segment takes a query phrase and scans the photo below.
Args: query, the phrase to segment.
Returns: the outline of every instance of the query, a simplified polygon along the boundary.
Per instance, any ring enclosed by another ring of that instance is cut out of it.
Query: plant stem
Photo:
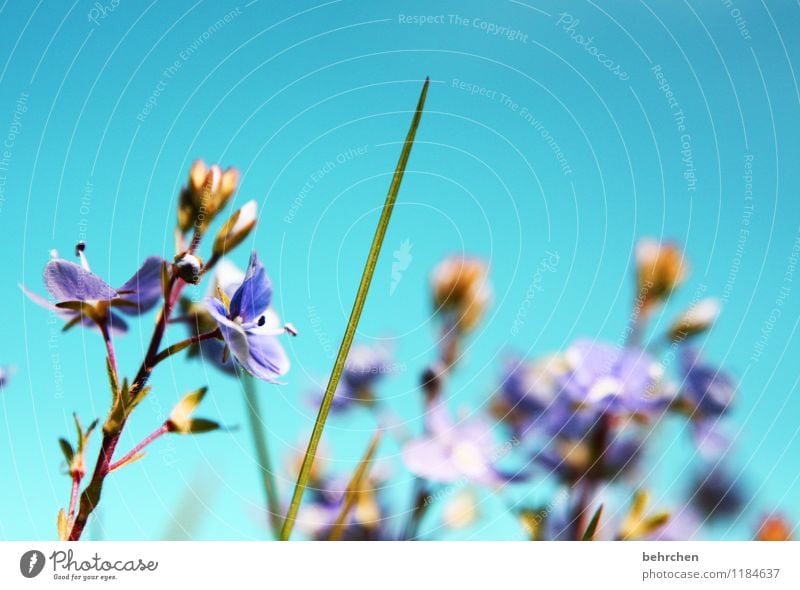
[[[79,493],[79,489],[81,478],[81,476],[76,473],[73,473],[72,478],[72,484],[70,502],[67,520],[68,523],[71,523],[74,517],[75,511],[77,504]]]
[[[125,424],[124,419],[117,429],[109,432],[104,431],[101,446],[91,480],[80,496],[79,509],[67,540],[74,541],[79,540],[86,525],[89,517],[99,502],[105,478],[110,471],[114,452]],[[130,389],[131,399],[144,387],[155,364],[155,359],[169,321],[170,315],[183,287],[186,283],[172,275],[167,292],[167,296],[153,332],[146,356],[139,369]]]
[[[106,348],[110,366],[114,374],[115,378],[118,374],[117,364],[115,350],[108,326],[102,324],[100,327]]]
[[[123,457],[109,466],[109,471],[113,471],[126,463],[148,445],[161,436],[170,431],[167,423],[163,424],[139,443],[129,452]]]
[[[308,480],[332,401],[352,343],[378,259],[383,241],[399,190],[423,110],[430,79],[426,79],[391,183],[369,252],[352,310],[318,414],[311,436],[281,533],[281,540],[289,540]]]
[[[155,359],[154,364],[158,364],[167,358],[183,350],[189,346],[207,340],[221,337],[221,331],[217,328],[209,332],[192,336],[186,339],[171,345],[157,354]]]
[[[266,434],[264,430],[264,424],[261,414],[255,378],[245,372],[241,372],[241,378],[252,436],[266,500],[270,526],[273,534],[276,539],[280,536],[281,523],[280,504],[269,453]]]

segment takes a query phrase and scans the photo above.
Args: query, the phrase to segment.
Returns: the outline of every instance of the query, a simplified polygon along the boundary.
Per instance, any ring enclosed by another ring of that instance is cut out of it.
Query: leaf
[[[331,405],[356,332],[385,236],[414,142],[417,130],[420,123],[429,85],[429,78],[426,78],[393,176],[373,238],[348,322],[318,414],[301,467],[281,533],[280,540],[289,540],[308,481]]]
[[[65,438],[59,438],[59,444],[66,460],[66,461],[69,466],[72,462],[75,453],[73,448],[71,444]]]
[[[601,504],[596,511],[582,537],[582,541],[593,541],[603,510],[603,504]]]
[[[175,406],[170,414],[168,421],[171,430],[175,432],[184,433],[190,432],[192,419],[192,415],[204,397],[207,391],[207,387],[203,387],[188,394]]]
[[[67,517],[63,508],[58,511],[57,517],[57,521],[58,541],[66,541],[69,533]]]
[[[191,419],[189,423],[188,430],[183,434],[198,434],[205,433],[221,429],[221,425],[217,422],[207,419],[197,418],[195,419]]]
[[[163,259],[161,267],[161,282],[162,294],[166,302],[170,295],[170,283],[168,265],[167,261]]]

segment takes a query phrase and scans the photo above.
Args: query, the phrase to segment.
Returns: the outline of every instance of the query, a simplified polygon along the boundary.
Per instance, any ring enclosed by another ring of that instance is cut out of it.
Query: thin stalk
[[[242,371],[241,377],[249,421],[255,450],[264,490],[271,531],[276,539],[280,536],[281,520],[280,502],[269,453],[267,438],[264,429],[258,396],[256,380],[249,374]]]
[[[123,457],[109,466],[109,471],[113,471],[123,465],[130,460],[156,439],[170,431],[167,423],[163,424],[139,443],[129,452]]]
[[[73,473],[72,478],[72,482],[70,502],[68,514],[67,518],[67,522],[71,524],[74,517],[78,499],[79,495],[79,491],[81,479],[81,477],[78,473]]]
[[[186,339],[176,343],[166,348],[156,355],[154,363],[155,365],[190,346],[201,342],[207,340],[221,337],[221,330],[218,328],[209,332],[192,336]]]
[[[360,490],[369,470],[373,458],[380,442],[382,435],[382,430],[378,429],[375,433],[369,445],[352,476],[345,491],[343,504],[339,513],[333,525],[329,536],[329,540],[334,541],[340,540],[344,532],[346,520],[356,502]]]
[[[426,79],[391,183],[371,246],[350,316],[318,414],[311,436],[281,533],[281,540],[289,540],[309,477],[331,405],[360,319],[383,242],[400,187],[423,110],[430,79]]]

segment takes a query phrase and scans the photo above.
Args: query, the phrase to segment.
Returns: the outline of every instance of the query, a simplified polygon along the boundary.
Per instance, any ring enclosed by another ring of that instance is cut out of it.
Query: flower
[[[562,380],[564,391],[578,406],[602,410],[619,411],[646,417],[667,408],[675,394],[664,378],[663,366],[642,350],[635,348],[618,348],[611,345],[580,339],[568,349],[564,356],[569,369]]]
[[[478,259],[460,256],[451,256],[439,263],[431,273],[431,282],[434,306],[437,313],[443,314],[452,328],[461,333],[469,332],[478,324],[491,298],[491,290],[488,283],[486,264]]]
[[[557,355],[548,355],[532,362],[514,359],[506,363],[506,374],[497,393],[494,397],[491,406],[492,413],[497,418],[507,423],[516,431],[527,431],[529,426],[557,403],[558,395],[561,389],[560,379],[568,368],[563,358]]]
[[[708,518],[726,518],[735,516],[741,511],[745,504],[745,500],[740,483],[740,476],[734,476],[725,465],[717,461],[716,463],[699,469],[694,481],[690,500],[693,506],[703,515]]]
[[[352,408],[356,404],[370,405],[374,403],[375,399],[373,388],[378,381],[392,372],[391,358],[387,349],[382,346],[370,346],[363,344],[356,344],[351,348],[333,399],[331,410],[339,412]],[[321,403],[324,392],[318,389],[312,392],[311,400],[316,407]]]
[[[241,367],[259,379],[275,383],[277,378],[286,373],[290,366],[289,360],[276,336],[286,333],[296,335],[295,329],[290,325],[279,327],[278,317],[269,307],[272,297],[272,289],[270,280],[255,251],[253,250],[244,280],[229,300],[221,289],[219,295],[223,300],[210,296],[205,299],[207,308],[218,324],[223,338],[237,362]]]
[[[205,361],[209,361],[214,366],[226,373],[233,375],[237,375],[237,369],[233,361],[225,352],[226,345],[223,341],[213,338],[204,340],[191,346],[188,350],[188,357],[198,357]],[[207,296],[212,297],[221,290],[229,300],[244,280],[244,272],[235,265],[226,259],[222,259],[216,266],[212,280],[209,285]],[[213,331],[217,327],[217,323],[204,304],[194,302],[185,297],[181,299],[181,306],[184,316],[184,321],[193,337]]]
[[[15,367],[11,366],[0,366],[0,392],[4,389],[15,372],[16,371]]]
[[[440,397],[431,401],[426,416],[426,433],[422,436],[406,443],[402,450],[402,458],[407,468],[415,475],[439,483],[452,483],[464,480],[478,484],[497,486],[507,482],[514,478],[502,474],[494,465],[501,458],[493,443],[490,424],[479,418],[461,422],[456,424],[450,419],[444,402]]]
[[[669,243],[663,244],[652,238],[644,238],[637,243],[636,250],[637,274],[637,285],[643,313],[649,310],[652,306],[662,301],[678,286],[682,283],[687,274],[688,266],[683,258],[683,254],[677,246]]]
[[[683,352],[681,365],[684,377],[683,387],[681,393],[682,400],[703,417],[709,416],[716,417],[726,412],[732,403],[736,390],[736,386],[730,378],[716,367],[703,363],[697,351],[690,348]]]
[[[82,264],[78,264],[56,257],[50,260],[45,267],[44,276],[45,287],[56,303],[49,301],[21,286],[24,293],[35,303],[53,312],[68,321],[68,328],[78,323],[120,333],[127,332],[127,323],[111,309],[127,315],[139,315],[149,310],[158,302],[162,295],[161,280],[162,259],[156,256],[146,258],[139,270],[118,289],[113,289],[102,279],[90,271],[84,252],[85,246],[81,242],[77,248]]]
[[[203,161],[198,160],[191,166],[188,183],[181,191],[178,208],[178,227],[180,231],[185,233],[194,226],[201,231],[205,229],[217,213],[223,209],[238,186],[239,174],[235,168],[229,168],[223,171],[218,165],[207,166]]]

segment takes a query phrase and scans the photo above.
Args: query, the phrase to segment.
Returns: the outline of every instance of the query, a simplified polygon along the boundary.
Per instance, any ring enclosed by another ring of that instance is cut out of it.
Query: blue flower
[[[563,380],[564,391],[579,406],[593,408],[603,411],[622,412],[644,416],[650,416],[667,408],[674,397],[674,392],[664,378],[663,366],[642,350],[635,348],[618,348],[608,344],[584,340],[579,340],[568,349],[564,357],[570,369]]]
[[[682,367],[684,375],[682,394],[683,399],[691,404],[695,410],[705,416],[718,416],[726,412],[733,400],[736,388],[732,380],[724,373],[720,369],[702,362],[696,350],[686,349],[682,357]]]
[[[207,309],[216,321],[226,344],[238,364],[245,370],[259,379],[275,383],[279,377],[287,372],[290,366],[289,360],[277,338],[281,333],[297,334],[289,324],[280,328],[277,316],[269,307],[272,297],[272,288],[270,280],[255,251],[252,252],[244,281],[234,292],[229,302],[222,292],[225,301],[211,297],[206,298]]]
[[[387,349],[382,346],[370,346],[363,344],[356,344],[351,348],[332,402],[331,410],[335,412],[343,412],[350,409],[359,404],[368,405],[375,403],[374,387],[375,383],[385,376],[391,373],[393,369],[390,355]],[[310,402],[315,407],[319,407],[325,392],[315,388],[310,395]]]

